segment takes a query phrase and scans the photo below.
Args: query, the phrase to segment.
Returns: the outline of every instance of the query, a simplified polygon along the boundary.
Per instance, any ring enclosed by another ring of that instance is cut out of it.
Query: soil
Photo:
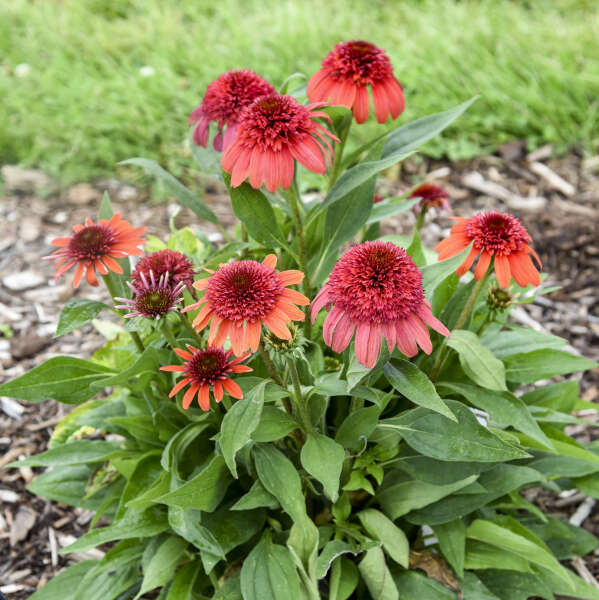
[[[384,196],[397,194],[427,178],[449,191],[454,214],[465,217],[481,210],[508,210],[519,217],[530,233],[548,276],[543,285],[562,285],[558,290],[522,306],[515,314],[516,321],[567,338],[573,351],[598,361],[599,355],[599,157],[584,160],[575,154],[562,158],[551,158],[549,148],[525,157],[520,141],[502,147],[501,154],[453,164],[421,158],[407,160],[399,169],[388,170],[377,191]],[[4,195],[0,197],[0,382],[10,380],[55,355],[64,354],[88,358],[105,340],[92,325],[58,338],[53,337],[61,307],[71,296],[107,300],[103,289],[84,285],[74,291],[69,276],[54,283],[52,264],[39,258],[52,252],[51,239],[66,235],[71,226],[97,213],[103,191],[109,191],[115,210],[136,225],[146,225],[149,233],[164,238],[176,205],[154,203],[147,192],[114,180],[80,184],[67,189],[54,189],[42,173],[4,167]],[[61,556],[57,551],[85,532],[92,514],[33,496],[25,488],[38,469],[0,470],[0,590],[11,600],[24,600],[69,563],[84,556]],[[0,397],[0,468],[10,461],[45,450],[54,426],[70,408],[52,401],[34,405]],[[582,493],[560,498],[540,491],[534,498],[547,512],[568,519],[586,499]],[[429,246],[446,236],[452,223],[445,215],[430,215],[422,232],[424,241]],[[222,188],[210,188],[206,199],[226,227],[233,225],[229,201]],[[223,236],[210,223],[202,223],[185,208],[176,217],[177,226],[189,226],[210,236],[218,244]],[[599,403],[599,368],[579,378],[583,399]],[[581,414],[590,424],[576,427],[573,434],[586,441],[599,438],[598,418],[593,414]],[[409,233],[415,216],[406,213],[385,223],[382,233]],[[590,580],[599,575],[599,551],[571,567]],[[592,507],[582,526],[599,536],[599,512]],[[84,557],[102,556],[96,549]],[[539,162],[551,171],[538,170]]]

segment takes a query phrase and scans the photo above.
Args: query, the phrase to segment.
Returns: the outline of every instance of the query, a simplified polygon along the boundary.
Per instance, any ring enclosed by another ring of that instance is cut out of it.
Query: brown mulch
[[[561,284],[562,288],[521,309],[515,321],[565,337],[576,352],[599,361],[599,157],[585,160],[575,155],[557,159],[544,152],[526,157],[519,142],[504,147],[498,156],[481,157],[471,161],[450,164],[421,157],[411,158],[398,169],[390,169],[378,192],[393,195],[429,177],[450,192],[455,214],[465,216],[481,210],[507,210],[518,215],[531,234],[549,276],[544,285]],[[146,192],[113,180],[76,185],[66,190],[55,190],[43,174],[4,169],[5,195],[0,197],[0,383],[16,377],[58,353],[87,357],[103,344],[103,336],[91,325],[56,339],[52,338],[61,306],[72,296],[107,300],[102,289],[83,285],[75,292],[68,278],[53,282],[51,264],[38,258],[51,252],[50,239],[65,235],[72,225],[97,212],[103,190],[109,190],[115,208],[136,225],[147,225],[149,234],[165,237],[176,205],[168,203],[154,204]],[[0,471],[0,590],[11,600],[23,600],[74,558],[58,555],[58,550],[86,531],[91,514],[36,497],[24,489],[37,470],[26,468]],[[36,405],[0,398],[0,467],[9,462],[44,450],[56,422],[70,409],[51,401]],[[452,223],[445,216],[429,218],[422,236],[429,247],[446,235]],[[578,496],[564,506],[559,499],[543,496],[544,510],[568,519],[585,499]],[[216,229],[183,209],[177,218],[177,226],[187,225],[208,235],[218,243],[223,239]],[[217,187],[206,199],[225,225],[233,224],[226,196]],[[580,378],[583,398],[599,403],[599,369]],[[414,218],[409,212],[384,224],[383,233],[409,233]],[[585,440],[599,438],[593,415],[583,415],[590,424],[573,432]],[[582,526],[599,535],[599,511],[592,509]],[[586,558],[586,566],[595,577],[599,576],[599,555]]]

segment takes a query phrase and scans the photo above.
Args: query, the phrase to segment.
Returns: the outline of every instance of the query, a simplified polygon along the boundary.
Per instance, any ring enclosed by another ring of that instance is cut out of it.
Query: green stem
[[[102,276],[103,280],[110,295],[114,303],[114,298],[118,296],[118,292],[115,287],[114,282],[110,274]],[[144,353],[145,347],[138,333],[131,330],[130,335],[135,345],[140,353]],[[123,312],[119,310],[115,311],[123,318]]]
[[[330,191],[340,174],[341,170],[343,153],[347,138],[348,138],[351,125],[353,119],[349,121],[349,122],[345,130],[340,133],[340,142],[335,145],[333,163],[330,174],[327,191]]]
[[[488,268],[484,276],[475,284],[467,301],[463,308],[453,329],[454,330],[461,329],[466,322],[475,304],[481,290],[485,285],[493,269],[493,263],[491,263]],[[445,339],[438,353],[429,378],[434,382],[438,375],[447,350],[447,339]]]
[[[420,231],[425,222],[426,208],[422,206],[422,210],[418,214],[415,227],[416,227],[416,229],[420,234]]]
[[[310,278],[308,273],[306,244],[305,239],[305,235],[299,209],[297,188],[296,190],[295,182],[287,191],[287,196],[291,210],[298,241],[299,261],[300,270],[304,273],[303,286],[303,293],[309,300],[311,297]],[[311,336],[311,321],[307,314],[304,323],[304,334],[309,340]]]
[[[223,235],[224,238],[227,243],[229,243],[233,240],[231,238],[224,227],[219,223],[221,222],[217,222],[216,225],[217,227]]]
[[[244,223],[240,223],[241,235],[241,241],[247,243],[249,239],[247,229]],[[247,247],[242,249],[241,255],[241,259],[246,259],[249,254],[249,251]]]
[[[189,319],[187,313],[178,312],[179,318],[180,316],[181,321],[185,327],[190,333],[198,345],[199,346],[202,344],[202,340],[194,328]]]
[[[310,433],[313,431],[313,427],[306,402],[305,404],[302,393],[300,381],[296,365],[291,358],[287,358],[287,362],[293,385],[294,393],[294,402],[296,411],[305,429],[306,433]]]
[[[167,321],[166,316],[164,316],[162,320],[161,327],[164,334],[169,344],[173,349],[177,347],[177,343],[171,328]]]
[[[214,569],[212,569],[208,575],[211,583],[215,591],[217,591],[220,587],[220,583],[219,585],[218,579],[214,571]]]
[[[259,351],[263,361],[271,378],[278,386],[284,387],[283,383],[280,376],[277,371],[275,366],[270,357],[265,349],[262,341],[260,341],[259,347]]]

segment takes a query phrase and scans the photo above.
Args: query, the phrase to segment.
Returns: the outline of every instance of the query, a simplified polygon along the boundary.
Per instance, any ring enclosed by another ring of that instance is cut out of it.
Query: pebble
[[[12,291],[22,291],[38,287],[46,281],[45,277],[34,271],[29,270],[8,275],[3,278],[2,282],[5,287]]]
[[[71,187],[67,193],[67,201],[72,204],[83,205],[100,202],[102,196],[101,192],[94,187],[87,183],[81,183]]]
[[[128,201],[136,199],[138,195],[138,191],[134,186],[128,185],[123,185],[118,191],[116,195],[117,199],[122,202]]]
[[[2,176],[4,180],[5,190],[15,192],[30,192],[39,191],[50,186],[51,182],[50,177],[41,171],[30,169],[24,169],[15,165],[4,165],[1,170]]]
[[[35,217],[31,217],[25,216],[21,221],[19,228],[19,235],[21,240],[26,243],[35,241],[41,234],[41,226],[39,218]]]

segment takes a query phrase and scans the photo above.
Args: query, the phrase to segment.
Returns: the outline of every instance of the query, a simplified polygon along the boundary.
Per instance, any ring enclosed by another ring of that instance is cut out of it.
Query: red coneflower
[[[74,233],[69,237],[57,238],[52,241],[52,245],[60,247],[50,255],[42,258],[49,260],[58,259],[55,266],[55,280],[77,264],[73,285],[77,288],[85,271],[87,282],[96,287],[98,283],[95,273],[96,269],[100,274],[106,275],[109,270],[122,275],[122,268],[116,260],[131,255],[139,255],[143,253],[141,246],[146,242],[142,236],[147,231],[145,227],[134,227],[127,221],[121,218],[121,213],[116,213],[110,220],[100,219],[96,225],[91,219],[87,218],[84,225],[75,225],[73,229]]]
[[[434,208],[439,212],[442,210],[451,210],[451,207],[448,201],[449,195],[444,189],[429,183],[424,183],[415,188],[409,195],[408,198],[420,198],[420,202],[414,206],[414,210],[417,212]]]
[[[469,254],[456,273],[461,276],[472,266],[476,257],[480,255],[474,274],[476,280],[480,280],[487,271],[493,258],[494,268],[498,284],[503,288],[508,288],[512,276],[520,287],[540,284],[540,275],[530,257],[531,253],[541,269],[541,262],[537,254],[528,244],[532,240],[527,231],[516,217],[509,214],[492,211],[480,213],[470,218],[451,217],[458,223],[451,229],[449,237],[439,243],[436,248],[439,260],[444,260],[457,255],[473,242],[473,246]]]
[[[140,275],[140,283],[132,282],[127,282],[133,293],[133,299],[115,297],[115,300],[125,303],[115,307],[132,311],[124,315],[125,318],[140,317],[159,319],[170,311],[176,310],[176,305],[183,300],[182,291],[186,285],[181,281],[171,286],[169,282],[169,272],[163,273],[157,282],[152,270],[149,270],[149,283],[143,271]]]
[[[261,96],[275,93],[275,88],[269,83],[253,71],[243,69],[241,70],[229,71],[221,75],[214,81],[208,85],[201,104],[191,114],[188,120],[189,125],[195,124],[193,131],[193,140],[195,144],[206,147],[208,143],[209,125],[212,120],[217,122],[218,133],[213,140],[213,146],[218,152],[227,147],[234,137],[240,112],[254,100]],[[223,127],[227,126],[223,138]]]
[[[190,386],[184,395],[182,405],[184,409],[188,409],[197,392],[198,403],[202,410],[206,411],[210,410],[210,391],[212,387],[214,396],[217,402],[221,401],[225,391],[238,400],[244,397],[242,391],[237,383],[226,376],[230,373],[241,373],[252,372],[251,368],[239,363],[251,356],[248,353],[231,361],[232,351],[225,352],[222,348],[208,346],[204,351],[187,344],[187,350],[174,348],[175,353],[186,362],[182,365],[170,365],[161,367],[160,370],[171,372],[180,372],[184,374],[184,378],[177,382],[169,394],[170,399],[174,396],[183,388],[188,385]]]
[[[381,202],[384,200],[383,196],[382,196],[378,194],[374,194],[373,199],[373,204],[376,204]]]
[[[193,323],[198,332],[205,328],[212,319],[207,343],[221,347],[229,337],[236,357],[251,348],[256,353],[260,344],[261,324],[263,324],[279,338],[288,340],[291,336],[286,324],[292,321],[303,321],[306,315],[295,305],[308,305],[310,300],[295,290],[285,288],[289,285],[299,284],[305,275],[300,271],[290,270],[279,272],[275,270],[277,259],[275,255],[269,254],[261,263],[251,260],[238,261],[222,265],[214,274],[207,278],[194,282],[194,288],[205,291],[203,298],[198,302],[185,308],[183,312],[203,306]]]
[[[131,275],[132,282],[138,286],[143,284],[141,277],[142,272],[148,279],[150,272],[153,272],[155,278],[160,279],[161,276],[167,273],[171,284],[183,282],[185,286],[190,287],[193,285],[194,271],[192,262],[182,253],[168,249],[164,249],[147,255],[140,259]]]
[[[273,193],[280,185],[283,189],[291,187],[294,173],[294,158],[310,171],[321,174],[326,171],[327,163],[331,164],[333,150],[327,136],[338,142],[336,137],[324,127],[312,119],[320,117],[330,120],[328,114],[317,110],[325,103],[316,103],[305,106],[301,105],[291,96],[272,94],[257,99],[243,111],[239,121],[235,139],[225,150],[221,159],[222,168],[231,174],[231,186],[236,187],[249,177],[249,182],[252,187],[258,189],[264,181],[267,189]]]
[[[323,335],[326,344],[339,354],[349,345],[355,331],[355,350],[358,361],[370,369],[376,364],[383,336],[391,353],[395,346],[406,356],[414,356],[418,351],[418,346],[428,354],[433,350],[427,325],[446,336],[450,334],[445,326],[432,315],[431,306],[425,299],[422,284],[422,275],[415,264],[403,249],[389,242],[373,241],[357,245],[346,252],[335,266],[328,281],[323,287],[312,303],[311,314],[313,322],[322,307],[331,309],[324,322]]]
[[[311,102],[328,101],[332,104],[345,106],[353,110],[353,114],[357,123],[363,123],[368,119],[370,108],[368,86],[372,87],[372,93],[376,120],[381,124],[387,120],[389,113],[394,120],[403,112],[405,105],[402,87],[398,80],[394,77],[392,65],[385,51],[366,41],[349,41],[338,43],[322,62],[322,68],[311,77],[307,87],[307,96]]]

